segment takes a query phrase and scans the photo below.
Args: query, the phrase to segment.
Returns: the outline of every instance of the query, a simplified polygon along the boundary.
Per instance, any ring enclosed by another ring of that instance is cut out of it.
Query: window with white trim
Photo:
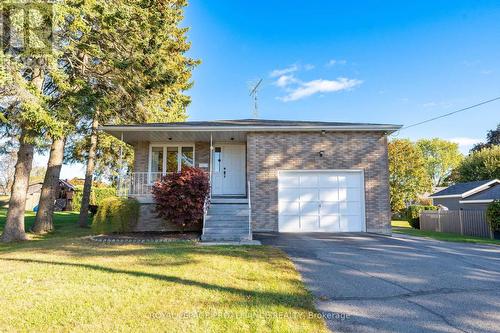
[[[149,171],[153,173],[157,172],[164,173],[179,172],[185,166],[194,166],[194,156],[195,150],[193,145],[151,145],[150,148]]]

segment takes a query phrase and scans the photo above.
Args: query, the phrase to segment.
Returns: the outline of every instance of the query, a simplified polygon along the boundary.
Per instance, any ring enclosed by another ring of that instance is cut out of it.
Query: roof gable
[[[452,196],[461,197],[470,192],[474,193],[474,189],[480,191],[481,187],[485,186],[489,184],[500,183],[500,181],[496,179],[487,180],[459,183],[452,185],[442,190],[435,193],[430,196],[431,198],[435,198],[448,196]],[[487,190],[487,187],[483,188]]]
[[[500,184],[498,183],[493,185],[487,189],[471,195],[464,199],[463,201],[487,200],[500,200]]]

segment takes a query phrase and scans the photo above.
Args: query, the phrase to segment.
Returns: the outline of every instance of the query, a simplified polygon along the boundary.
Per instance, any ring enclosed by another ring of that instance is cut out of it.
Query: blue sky
[[[190,26],[189,37],[193,45],[189,55],[203,62],[193,72],[194,86],[189,93],[193,101],[187,112],[192,120],[252,118],[252,102],[248,94],[249,84],[260,78],[264,79],[259,96],[260,118],[410,124],[486,100],[500,96],[500,1],[490,1],[337,1],[301,0],[277,1],[191,0],[183,26]],[[461,150],[465,153],[473,142],[484,140],[486,132],[500,122],[500,101],[485,106],[400,132],[399,136],[414,139],[425,137],[439,137],[461,142]],[[74,168],[64,168],[63,176],[76,172]]]

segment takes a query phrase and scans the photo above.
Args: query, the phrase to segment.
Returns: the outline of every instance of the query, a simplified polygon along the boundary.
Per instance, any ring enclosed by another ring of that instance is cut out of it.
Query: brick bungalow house
[[[293,121],[245,119],[240,120],[203,121],[102,126],[102,130],[133,146],[135,154],[134,170],[123,179],[119,191],[123,195],[137,198],[141,204],[141,216],[136,231],[146,231],[175,230],[174,226],[155,217],[151,188],[153,182],[166,173],[179,171],[182,165],[189,165],[204,169],[209,173],[211,185],[211,204],[204,219],[202,240],[240,240],[251,239],[252,232],[370,232],[384,234],[391,234],[388,175],[387,135],[399,129],[400,125],[303,121]]]

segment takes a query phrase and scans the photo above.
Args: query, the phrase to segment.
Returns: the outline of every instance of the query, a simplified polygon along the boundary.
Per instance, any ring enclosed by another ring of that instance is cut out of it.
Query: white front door
[[[313,171],[302,170],[298,171],[280,171],[278,179],[279,225],[279,232],[356,232],[365,231],[364,204],[364,179],[362,171],[348,170],[344,171],[336,170]]]
[[[212,154],[212,195],[245,195],[246,191],[245,180],[245,176],[246,170],[245,165],[246,161],[245,154],[246,149],[245,145],[214,145],[214,149]]]

